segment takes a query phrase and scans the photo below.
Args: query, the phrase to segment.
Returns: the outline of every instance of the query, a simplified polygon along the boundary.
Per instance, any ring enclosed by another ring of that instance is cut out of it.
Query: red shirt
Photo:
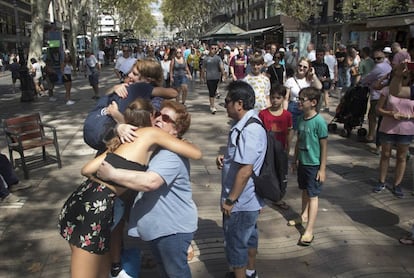
[[[259,112],[259,117],[262,121],[266,129],[266,130],[274,132],[276,140],[280,141],[286,150],[287,144],[287,138],[289,130],[292,128],[292,116],[290,112],[284,109],[280,116],[276,116],[272,115],[268,108],[267,108]]]
[[[246,74],[247,56],[245,55],[242,56],[236,55],[231,58],[230,63],[229,65],[234,68],[234,73],[238,80],[239,79],[243,79],[246,75]]]

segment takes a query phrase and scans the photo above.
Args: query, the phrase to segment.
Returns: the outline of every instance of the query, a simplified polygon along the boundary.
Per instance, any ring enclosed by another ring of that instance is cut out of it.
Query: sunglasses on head
[[[162,121],[169,123],[175,124],[177,123],[173,120],[172,120],[170,116],[166,114],[162,114],[162,113],[157,111],[155,114],[155,118],[159,118],[157,117],[161,116]]]

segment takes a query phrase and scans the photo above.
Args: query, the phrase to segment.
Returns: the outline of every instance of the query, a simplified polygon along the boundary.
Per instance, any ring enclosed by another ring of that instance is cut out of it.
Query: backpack
[[[274,133],[270,131],[266,131],[267,143],[266,153],[262,167],[258,176],[257,177],[253,171],[252,177],[254,182],[256,194],[260,197],[275,202],[280,201],[285,195],[287,186],[288,164],[288,156],[281,143],[275,138]],[[236,141],[236,145],[238,144],[239,138],[242,131],[246,126],[252,123],[256,123],[261,125],[264,129],[263,123],[259,120],[257,118],[251,117],[246,123],[238,135]]]

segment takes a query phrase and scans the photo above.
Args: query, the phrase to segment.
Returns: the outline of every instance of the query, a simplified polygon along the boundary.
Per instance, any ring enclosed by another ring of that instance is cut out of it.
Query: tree
[[[43,0],[31,0],[32,12],[32,29],[30,42],[30,46],[28,55],[29,59],[31,58],[40,59],[42,52],[43,41],[44,35],[44,28],[45,16],[47,12],[47,9],[50,3],[50,0],[45,1]]]
[[[158,1],[154,0],[101,0],[100,3],[103,9],[107,9],[116,10],[120,15],[120,21],[119,23],[121,30],[128,29],[132,29],[135,35],[143,34],[150,35],[152,31],[156,26],[157,24],[154,18],[151,13],[150,5]]]
[[[405,4],[398,0],[386,0],[382,1],[368,0],[345,0],[342,4],[342,12],[344,17],[344,21],[357,21],[365,18],[371,16],[378,16],[390,14],[394,13],[399,9],[403,10],[406,9],[406,2]]]
[[[306,25],[308,25],[309,20],[313,17],[319,15],[320,10],[321,0],[291,0],[289,1],[277,1],[275,7],[278,11],[284,14],[297,20]]]
[[[204,32],[204,26],[209,24],[214,15],[221,14],[230,8],[233,1],[229,0],[193,0],[189,6],[187,2],[180,0],[164,0],[162,3],[161,8],[164,18],[164,24],[171,29],[178,28],[183,33],[187,35],[197,36],[199,31]]]

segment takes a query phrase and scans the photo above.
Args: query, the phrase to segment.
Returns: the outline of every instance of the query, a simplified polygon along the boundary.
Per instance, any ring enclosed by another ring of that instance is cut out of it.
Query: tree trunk
[[[43,0],[31,0],[32,12],[32,29],[30,42],[30,46],[28,56],[28,65],[30,65],[30,59],[35,58],[36,60],[40,60],[42,54],[42,50],[44,34],[44,30],[45,16],[47,13],[47,9],[50,3],[50,0],[45,1]]]

